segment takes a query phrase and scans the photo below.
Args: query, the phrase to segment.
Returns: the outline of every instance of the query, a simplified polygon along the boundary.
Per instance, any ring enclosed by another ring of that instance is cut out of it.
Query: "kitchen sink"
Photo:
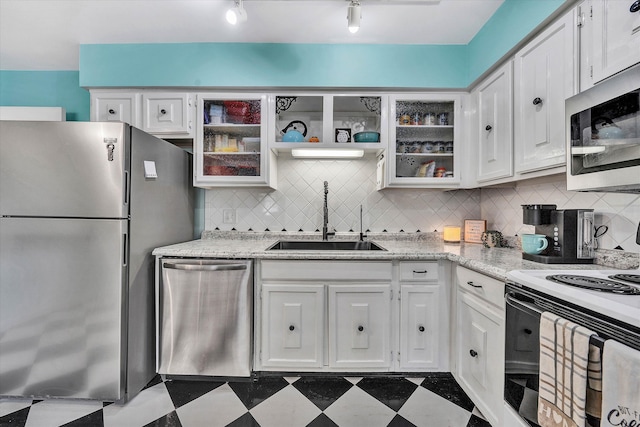
[[[370,241],[305,241],[296,240],[292,241],[278,241],[266,250],[305,250],[314,251],[318,250],[351,251],[387,251],[384,248]]]

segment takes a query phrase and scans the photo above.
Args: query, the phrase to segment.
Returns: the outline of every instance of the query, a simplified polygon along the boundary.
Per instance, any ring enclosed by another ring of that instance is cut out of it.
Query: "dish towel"
[[[588,371],[587,394],[586,413],[597,419],[601,419],[602,389],[602,372],[601,349],[594,345],[590,344],[589,354]]]
[[[585,328],[549,312],[545,312],[541,314],[540,329],[540,374],[538,408],[538,423],[543,427],[585,427],[586,413],[587,375],[589,351],[590,347],[589,340],[593,332]]]
[[[604,345],[602,360],[602,414],[601,427],[617,426],[640,426],[640,352],[613,340],[607,340]]]

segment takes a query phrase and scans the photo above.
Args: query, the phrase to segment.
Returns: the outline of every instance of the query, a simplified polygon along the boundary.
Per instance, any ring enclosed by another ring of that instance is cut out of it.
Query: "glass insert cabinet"
[[[198,94],[198,105],[197,136],[194,145],[195,166],[194,177],[194,184],[200,186],[257,186],[269,184],[268,158],[267,142],[265,137],[267,126],[267,96],[258,94],[226,94],[220,95]]]
[[[446,187],[460,182],[460,173],[458,165],[458,153],[462,143],[460,136],[460,94],[429,94],[429,96],[390,96],[390,118],[389,122],[390,138],[388,157],[389,177],[389,186],[423,186]]]

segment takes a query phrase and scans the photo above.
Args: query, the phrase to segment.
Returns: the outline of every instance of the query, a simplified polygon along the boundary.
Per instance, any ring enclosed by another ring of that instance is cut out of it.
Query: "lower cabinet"
[[[369,285],[328,285],[329,301],[328,309],[329,317],[328,322],[329,344],[329,366],[339,368],[389,368],[391,363],[390,329],[391,311],[391,284]]]
[[[276,371],[329,372],[449,371],[449,292],[443,289],[445,275],[438,273],[448,261],[413,262],[409,263],[386,261],[300,261],[265,260],[258,262],[256,277],[255,337],[254,370]]]
[[[284,367],[290,367],[321,368],[323,363],[324,329],[325,298],[323,285],[288,285],[266,284],[262,286],[262,313],[263,319],[260,349],[263,366]]]
[[[503,303],[504,283],[461,267],[457,267],[457,276],[456,357],[456,379],[490,423],[495,426],[502,426],[503,414],[504,354],[504,307]]]

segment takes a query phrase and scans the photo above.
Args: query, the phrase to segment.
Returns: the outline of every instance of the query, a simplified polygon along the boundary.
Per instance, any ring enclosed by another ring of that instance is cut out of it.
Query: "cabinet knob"
[[[528,328],[525,328],[524,330],[525,334],[531,335],[532,334],[532,330]]]
[[[420,332],[424,332],[425,330],[424,326],[420,325],[418,328],[418,329]]]
[[[294,331],[295,330],[295,326],[294,325],[290,325],[289,328],[290,331]]]
[[[357,330],[360,332],[362,332],[364,329],[364,327],[362,326],[358,326]]]
[[[161,109],[160,112],[163,116],[164,115],[167,113],[166,109]]]
[[[533,101],[533,105],[537,105],[542,104],[542,99],[538,97],[535,97]]]
[[[115,113],[117,112],[113,109],[109,109],[108,112],[108,114],[113,115],[117,114]]]
[[[482,288],[482,285],[477,285],[473,283],[475,282],[471,281],[468,281],[467,284],[472,287],[477,288]]]
[[[478,354],[475,350],[471,349],[469,352],[472,358],[473,356],[474,358],[478,356]]]
[[[487,125],[485,128],[486,131],[490,131],[492,128],[492,126],[491,125]]]
[[[630,12],[632,13],[636,12],[640,10],[640,0],[637,0],[633,2],[630,7]]]

